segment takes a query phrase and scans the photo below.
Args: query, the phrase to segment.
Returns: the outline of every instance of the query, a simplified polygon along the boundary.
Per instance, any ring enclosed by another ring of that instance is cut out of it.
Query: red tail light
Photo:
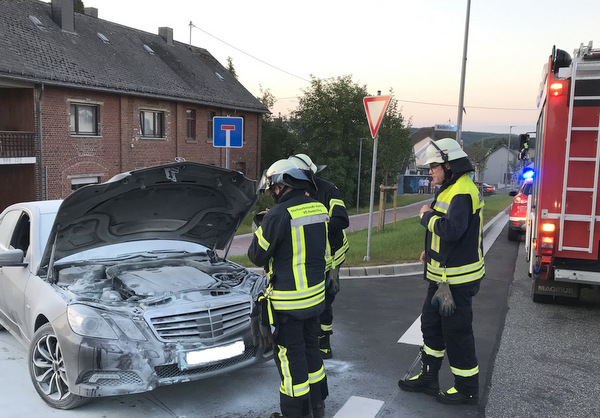
[[[542,255],[552,255],[554,251],[554,243],[555,239],[554,235],[555,229],[555,225],[550,223],[546,223],[541,225],[540,247]]]
[[[550,94],[553,96],[559,96],[563,94],[563,83],[561,82],[555,82],[550,85]]]

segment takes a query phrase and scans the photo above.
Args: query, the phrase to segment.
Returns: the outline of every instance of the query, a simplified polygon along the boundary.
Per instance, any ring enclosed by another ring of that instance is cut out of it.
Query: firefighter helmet
[[[305,154],[296,154],[289,157],[288,159],[294,163],[298,168],[303,169],[309,169],[315,174],[323,170],[327,165],[318,165],[314,164],[310,157]]]
[[[463,151],[458,142],[451,138],[443,138],[439,140],[430,142],[425,154],[426,158],[425,164],[428,165],[432,163],[443,163],[456,160],[463,158],[468,158],[467,154]]]
[[[265,188],[268,189],[275,184],[283,184],[295,189],[303,189],[313,194],[316,190],[316,186],[312,177],[312,176],[296,166],[293,162],[288,159],[281,159],[272,164],[266,171],[266,179]]]

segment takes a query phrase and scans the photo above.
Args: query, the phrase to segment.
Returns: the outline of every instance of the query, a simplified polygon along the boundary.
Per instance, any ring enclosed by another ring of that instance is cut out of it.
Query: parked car
[[[483,197],[484,196],[488,196],[495,195],[497,192],[496,187],[492,185],[486,183],[482,183],[481,188]]]
[[[180,162],[120,174],[105,183],[83,187],[61,201],[41,201],[11,205],[0,214],[0,324],[28,347],[29,374],[36,391],[47,404],[58,409],[73,409],[96,397],[146,392],[160,386],[200,379],[226,373],[270,358],[273,352],[265,352],[253,344],[250,316],[257,294],[265,288],[267,278],[217,255],[216,250],[227,249],[239,225],[258,199],[258,184],[237,172],[217,167],[188,162]]]
[[[526,179],[522,185],[518,192],[514,191],[509,192],[509,195],[514,196],[509,211],[509,217],[508,240],[513,241],[518,241],[520,237],[526,230],[527,205],[528,197],[532,192],[533,183],[533,179]]]

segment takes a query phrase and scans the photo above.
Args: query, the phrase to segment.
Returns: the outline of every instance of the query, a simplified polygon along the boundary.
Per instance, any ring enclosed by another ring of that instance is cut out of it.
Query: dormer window
[[[43,30],[45,31],[46,29],[42,22],[35,16],[33,15],[29,15],[29,18],[31,22],[35,24],[38,29]]]
[[[143,46],[147,53],[149,53],[151,55],[155,55],[155,53],[151,47],[145,44]]]
[[[99,32],[98,31],[97,35],[102,41],[103,43],[110,44],[110,42],[108,38],[103,34]]]

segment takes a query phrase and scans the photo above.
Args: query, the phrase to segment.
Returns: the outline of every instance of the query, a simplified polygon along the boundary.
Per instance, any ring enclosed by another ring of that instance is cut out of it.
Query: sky
[[[354,83],[366,87],[370,95],[389,95],[391,88],[405,118],[414,128],[457,123],[464,49],[468,0],[305,0],[296,2],[277,0],[230,0],[226,2],[197,0],[84,0],[84,6],[97,8],[99,18],[156,34],[161,26],[173,27],[175,40],[206,49],[225,67],[230,56],[239,80],[255,97],[261,95],[261,89],[270,91],[278,100],[272,110],[274,115],[287,115],[296,108],[299,96],[310,87],[310,78],[328,79],[350,75]],[[595,47],[600,48],[600,0],[471,0],[468,29],[462,130],[517,134],[534,131],[537,118],[536,99],[542,77],[542,69],[555,45],[571,54],[582,44],[595,40]]]

